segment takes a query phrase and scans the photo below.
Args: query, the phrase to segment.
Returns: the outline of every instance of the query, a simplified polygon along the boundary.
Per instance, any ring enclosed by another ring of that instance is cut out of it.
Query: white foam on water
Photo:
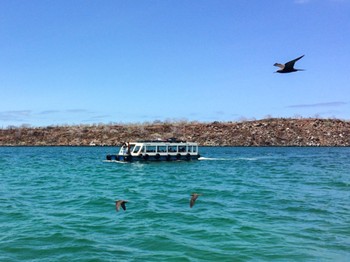
[[[199,158],[198,159],[198,160],[211,161],[235,161],[240,160],[251,161],[255,161],[259,159],[257,158],[241,158],[243,157],[235,158],[211,158],[205,157],[201,157]]]
[[[110,160],[103,160],[103,162],[112,163],[117,163],[124,164],[129,163],[124,161]]]

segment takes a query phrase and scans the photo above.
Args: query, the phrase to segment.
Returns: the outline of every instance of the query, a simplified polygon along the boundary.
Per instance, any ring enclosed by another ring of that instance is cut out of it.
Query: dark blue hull
[[[107,155],[106,158],[107,160],[112,161],[130,162],[141,161],[163,162],[178,161],[186,161],[197,160],[201,156],[199,155],[192,155],[188,154],[182,155],[181,154],[173,155],[167,154],[169,155],[158,155],[160,154],[154,155],[147,155],[149,154],[142,155],[142,154],[137,156],[127,155]]]

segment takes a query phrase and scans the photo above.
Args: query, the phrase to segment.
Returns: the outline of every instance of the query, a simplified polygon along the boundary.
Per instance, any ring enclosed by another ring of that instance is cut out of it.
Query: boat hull
[[[143,161],[160,162],[181,161],[188,161],[197,160],[201,156],[198,154],[194,155],[188,154],[183,154],[169,155],[171,154],[163,155],[158,154],[154,155],[146,154],[143,155],[141,154],[136,156],[128,155],[107,155],[106,158],[109,161],[130,162]]]

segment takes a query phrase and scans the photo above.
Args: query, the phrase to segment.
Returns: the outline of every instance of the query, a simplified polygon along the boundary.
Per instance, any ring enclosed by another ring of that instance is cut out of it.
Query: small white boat
[[[144,141],[132,142],[128,142],[124,143],[120,149],[119,153],[115,155],[107,155],[106,158],[109,161],[120,161],[124,162],[143,161],[177,161],[184,160],[188,161],[193,160],[197,160],[200,156],[198,150],[198,144],[193,142],[188,142],[172,139],[166,140]]]

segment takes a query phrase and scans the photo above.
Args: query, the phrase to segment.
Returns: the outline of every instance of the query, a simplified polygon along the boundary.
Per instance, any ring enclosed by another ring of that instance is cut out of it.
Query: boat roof
[[[165,139],[161,140],[163,139],[153,140],[139,140],[135,142],[129,142],[132,143],[185,143],[198,144],[194,142],[190,142],[182,140],[175,139],[171,138],[172,139]]]

